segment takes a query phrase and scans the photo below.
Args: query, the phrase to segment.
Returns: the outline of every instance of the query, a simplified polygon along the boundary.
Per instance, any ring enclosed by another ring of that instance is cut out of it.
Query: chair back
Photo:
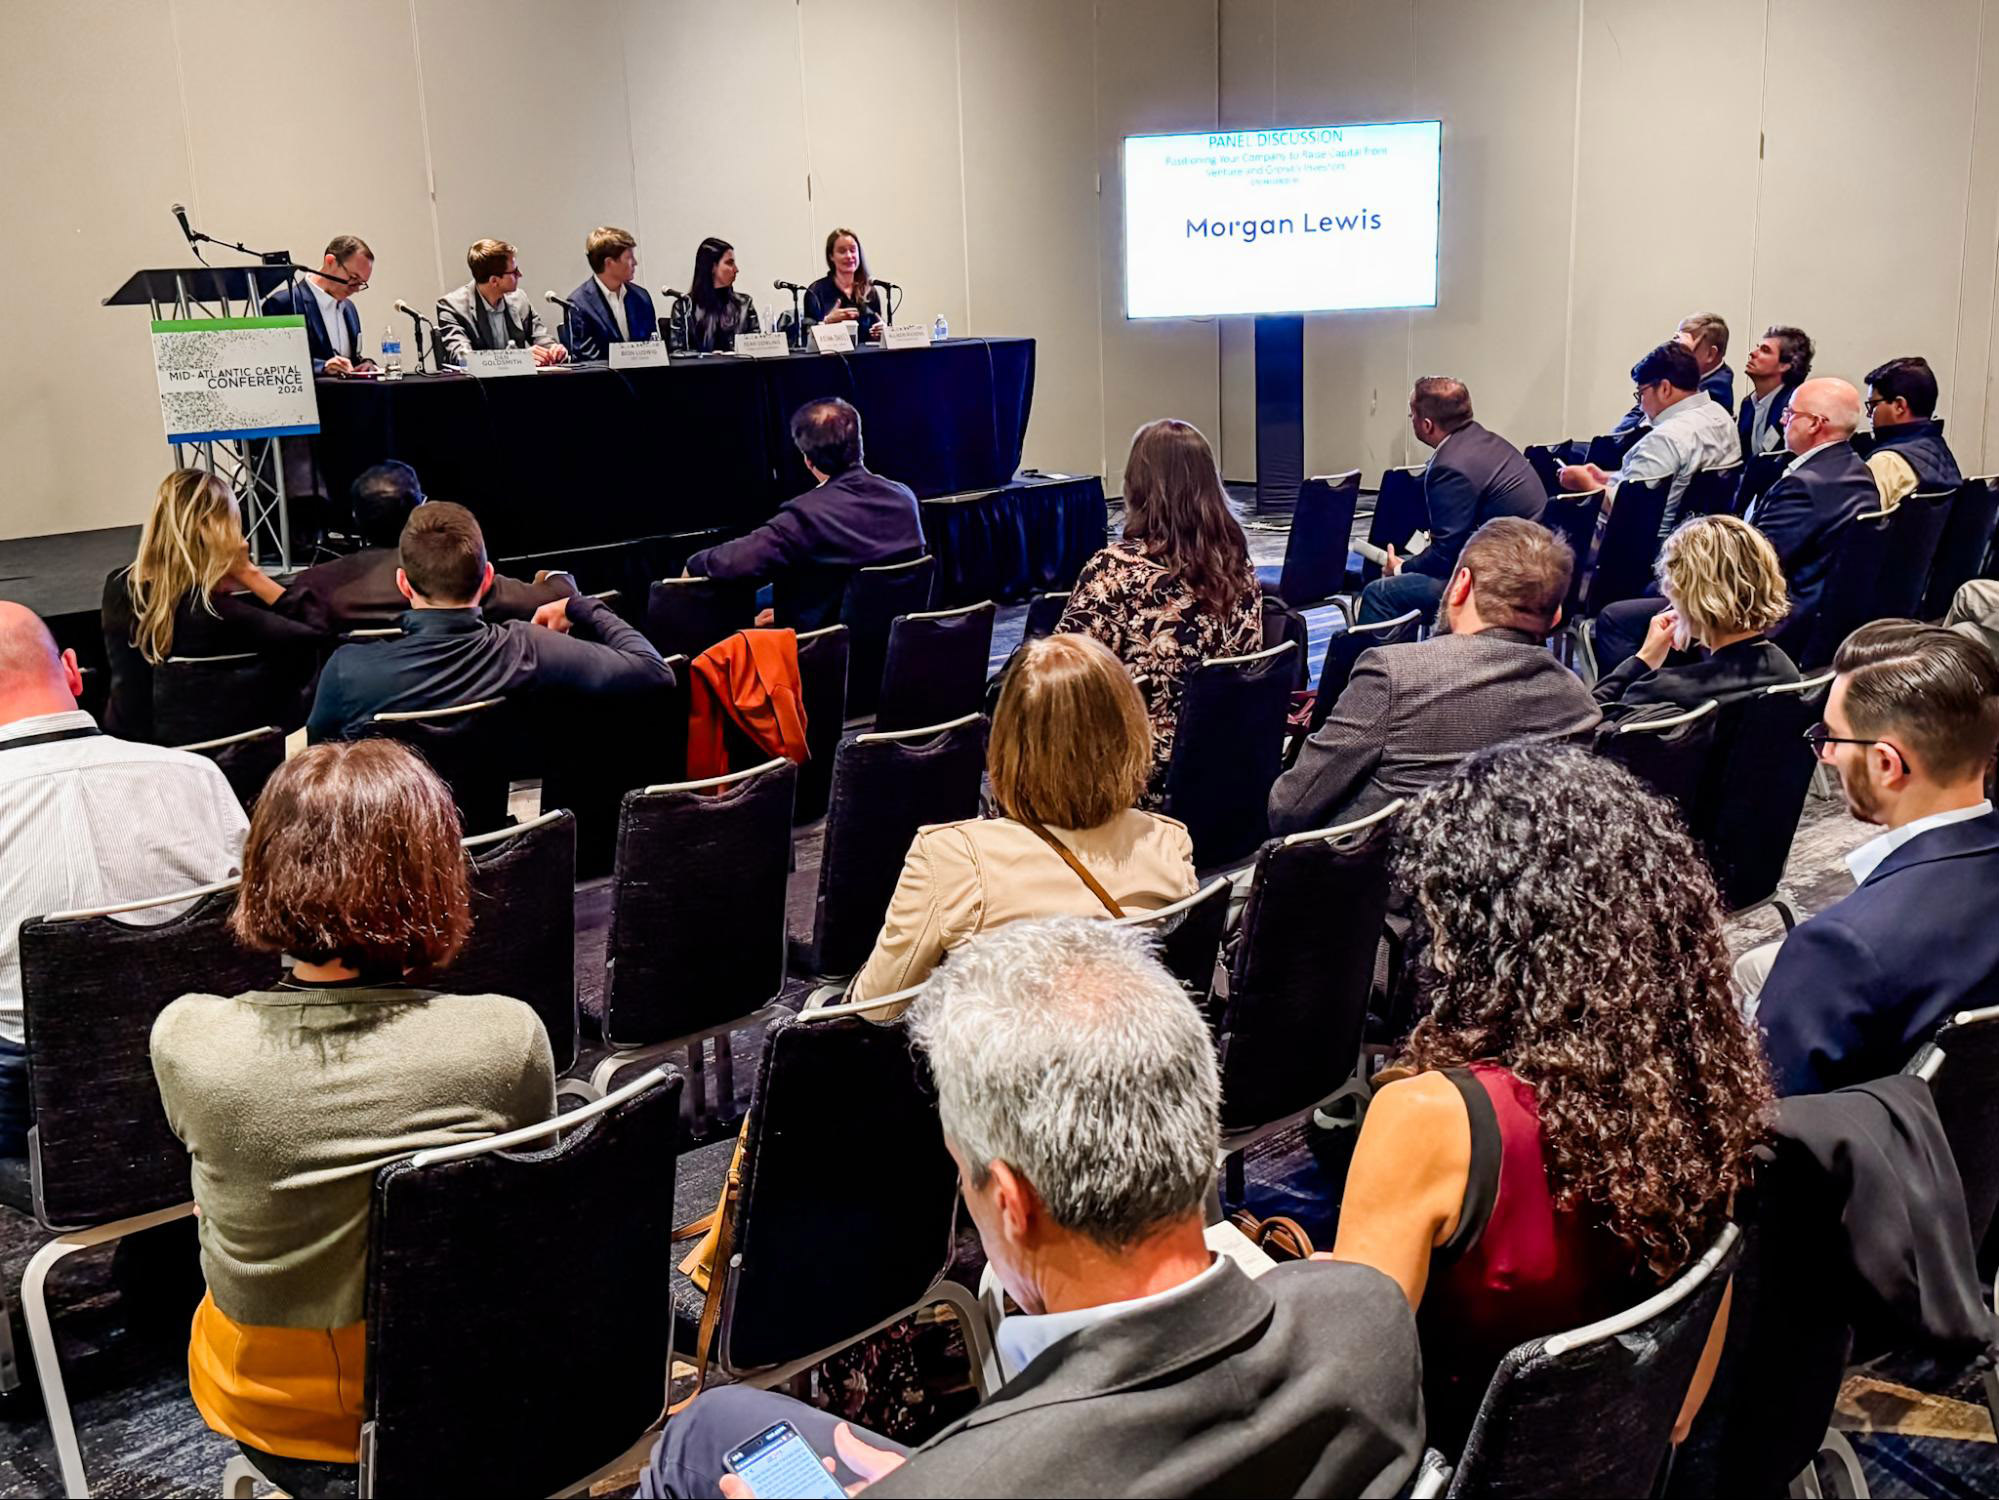
[[[628,792],[648,785],[685,780],[692,683],[686,657],[676,655],[664,658],[674,674],[671,684],[656,684],[637,692],[606,694],[571,693],[536,701],[549,706],[539,723],[558,723],[561,731],[552,735],[533,724],[532,757],[524,756],[520,768],[509,767],[512,778],[527,776],[531,762],[538,762],[542,781],[541,808],[565,808],[576,816],[576,871],[578,879],[595,879],[611,873],[623,796]],[[762,754],[754,751],[747,758],[731,763],[750,764]],[[725,720],[725,734],[735,734],[734,722]]]
[[[1711,864],[1725,905],[1733,912],[1769,899],[1777,890],[1811,783],[1815,760],[1801,736],[1821,717],[1833,675],[1829,672],[1797,683],[1775,686],[1719,709],[1711,767],[1689,821]]]
[[[1485,1394],[1447,1493],[1455,1497],[1651,1495],[1671,1447],[1672,1432],[1741,1249],[1741,1231],[1730,1223],[1700,1260],[1659,1293],[1616,1317],[1516,1346],[1502,1360]]]
[[[1731,505],[1732,514],[1745,517],[1751,507],[1781,476],[1795,456],[1781,446],[1774,451],[1755,455],[1744,461],[1739,486]]]
[[[726,1370],[742,1371],[779,1365],[854,1338],[921,1299],[951,1262],[958,1188],[923,1065],[901,1023],[883,1024],[851,1015],[819,1019],[779,1017],[766,1029],[745,1130],[741,1193],[718,1352]],[[867,1190],[829,1154],[829,1133],[867,1146]]]
[[[1999,1206],[1999,1006],[1956,1013],[1943,1023],[1903,1070],[1927,1079],[1963,1186],[1973,1245],[1984,1243]]]
[[[656,1069],[582,1109],[507,1135],[422,1153],[381,1168],[375,1179],[369,1235],[363,1494],[560,1493],[622,1456],[663,1411],[670,1354],[671,1299],[665,1295],[680,1128],[681,1078]],[[588,1351],[589,1378],[569,1378],[579,1351]]]
[[[1576,494],[1563,493],[1550,495],[1540,519],[1547,528],[1568,542],[1575,558],[1568,590],[1563,603],[1563,618],[1569,620],[1577,619],[1604,499],[1604,491],[1600,489]]]
[[[1310,641],[1310,625],[1303,612],[1287,603],[1281,596],[1267,590],[1260,593],[1261,615],[1261,647],[1267,649],[1290,641],[1297,646],[1296,668],[1292,688],[1295,693],[1308,687],[1308,661]]]
[[[1227,920],[1232,886],[1226,878],[1219,878],[1185,898],[1153,911],[1132,913],[1116,920],[1116,925],[1140,928],[1154,935],[1159,944],[1159,957],[1206,1014],[1214,984],[1217,960]]]
[[[274,724],[222,738],[183,745],[178,748],[208,757],[218,765],[238,799],[247,810],[285,759],[285,733]]]
[[[607,1045],[626,1047],[666,1042],[725,1024],[765,1005],[782,990],[786,971],[785,921],[796,766],[776,757],[755,768],[705,780],[654,786],[626,794],[621,811],[612,887],[602,1028]]]
[[[799,767],[793,817],[797,825],[825,817],[831,790],[833,762],[843,732],[848,678],[850,633],[846,625],[836,624],[798,635],[797,643],[802,705],[806,720],[807,760]]]
[[[936,558],[928,555],[905,562],[860,568],[854,571],[842,599],[840,621],[850,627],[847,714],[857,717],[873,713],[879,698],[892,623],[897,617],[929,609],[936,578]]]
[[[1681,520],[1700,516],[1727,513],[1740,486],[1745,467],[1741,460],[1729,464],[1698,470],[1692,477],[1683,498]]]
[[[1966,478],[1956,491],[1935,554],[1918,617],[1927,620],[1940,620],[1948,611],[1959,587],[1981,573],[1999,515],[1999,480],[1988,478]]]
[[[1416,531],[1429,529],[1430,519],[1423,484],[1426,464],[1384,470],[1366,540],[1374,547],[1404,549]],[[1363,584],[1381,575],[1380,565],[1370,561],[1363,563],[1360,574]]]
[[[516,733],[517,726],[504,698],[492,698],[438,709],[374,714],[364,727],[367,735],[393,739],[418,753],[450,788],[468,834],[484,833],[508,823],[508,791],[516,773],[526,776],[537,758]]]
[[[1344,590],[1360,477],[1357,469],[1337,475],[1308,477],[1300,486],[1284,555],[1277,593],[1287,604],[1300,609],[1325,601]]]
[[[1284,731],[1292,682],[1297,671],[1295,643],[1287,642],[1248,656],[1205,660],[1189,674],[1184,689],[1174,744],[1165,779],[1166,810],[1188,826],[1198,868],[1212,868],[1247,858],[1268,835],[1267,805],[1271,786],[1281,769]]]
[[[318,652],[304,646],[206,657],[172,656],[152,669],[153,738],[162,745],[179,745],[217,740],[273,724],[288,732],[305,724],[318,665]]]
[[[876,729],[891,731],[937,723],[981,710],[990,666],[995,604],[989,600],[951,610],[909,613],[898,617],[891,624],[876,713]]]
[[[1601,532],[1584,568],[1585,554],[1578,553],[1578,567],[1586,576],[1579,612],[1593,617],[1609,604],[1642,596],[1651,580],[1660,540],[1659,535],[1671,485],[1670,476],[1653,480],[1620,482],[1615,488]]]
[[[824,833],[809,964],[818,975],[842,975],[856,973],[872,949],[915,834],[920,826],[964,820],[978,815],[988,722],[982,714],[969,714],[948,723],[912,730],[862,734],[841,743],[835,756],[831,797]]]
[[[1711,698],[1694,709],[1657,718],[1604,722],[1595,733],[1596,752],[1620,765],[1676,804],[1683,818],[1691,818],[1709,773],[1720,723],[1718,701]]]
[[[1338,1090],[1357,1066],[1388,898],[1388,823],[1404,804],[1399,799],[1363,820],[1268,841],[1259,849],[1230,967],[1229,997],[1219,1025],[1223,1131],[1229,1133],[1257,1127],[1306,1109]]]
[[[1643,435],[1646,429],[1642,427],[1633,427],[1625,431],[1598,435],[1590,439],[1581,462],[1595,465],[1606,470],[1615,470],[1620,466],[1624,457]]]
[[[1023,641],[1036,639],[1053,634],[1069,602],[1070,592],[1040,592],[1030,599],[1026,613],[1023,632]]]
[[[1540,480],[1544,494],[1553,494],[1559,491],[1559,470],[1564,464],[1564,460],[1557,451],[1557,445],[1529,444],[1521,451]]]
[[[31,918],[20,925],[19,948],[33,1112],[30,1158],[37,1217],[51,1229],[95,1225],[187,1202],[191,1195],[187,1151],[167,1124],[149,1053],[150,1031],[159,1013],[184,993],[230,995],[273,987],[282,976],[278,956],[240,947],[226,925],[236,903],[236,881],[144,901]],[[167,921],[146,923],[140,914],[190,903]]]
[[[756,613],[756,585],[750,581],[671,577],[649,583],[644,620],[644,633],[662,656],[683,654],[691,660],[740,629],[750,628]]]
[[[1932,569],[1960,492],[1959,488],[1945,491],[1917,492],[1907,495],[1891,513],[1870,618],[1905,618],[1915,616],[1923,604]]]
[[[1412,609],[1395,618],[1370,624],[1354,625],[1329,637],[1310,718],[1310,729],[1315,731],[1322,726],[1331,709],[1345,689],[1359,656],[1371,647],[1413,639],[1421,622],[1420,611]]]
[[[576,818],[566,810],[551,810],[524,824],[466,839],[471,868],[472,935],[452,965],[424,982],[448,994],[504,994],[528,1004],[543,1022],[558,1072],[574,1064],[578,1050],[575,956]]]

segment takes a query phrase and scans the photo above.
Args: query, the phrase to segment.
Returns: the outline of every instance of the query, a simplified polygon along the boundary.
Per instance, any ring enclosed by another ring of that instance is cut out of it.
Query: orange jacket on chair
[[[737,632],[699,655],[690,666],[691,698],[686,776],[692,781],[746,768],[729,766],[724,728],[730,720],[768,756],[781,755],[797,764],[807,759],[806,721],[802,698],[796,633],[789,629],[756,629]]]

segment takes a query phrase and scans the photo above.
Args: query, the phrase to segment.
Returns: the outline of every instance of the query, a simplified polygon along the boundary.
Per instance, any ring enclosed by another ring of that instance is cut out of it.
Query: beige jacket
[[[874,949],[845,997],[849,1002],[877,998],[921,983],[948,952],[981,931],[1021,919],[1063,915],[1108,916],[1105,908],[1074,871],[1028,827],[1001,817],[923,827],[913,841]],[[1128,913],[1159,909],[1197,890],[1190,838],[1183,823],[1132,808],[1103,826],[1083,831],[1051,829]],[[870,1013],[870,1019],[890,1020],[898,1011]]]

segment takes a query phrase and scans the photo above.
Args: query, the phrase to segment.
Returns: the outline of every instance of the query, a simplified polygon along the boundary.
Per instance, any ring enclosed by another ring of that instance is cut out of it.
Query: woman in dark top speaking
[[[882,306],[880,289],[873,285],[861,244],[854,230],[836,227],[828,236],[824,250],[828,274],[808,286],[804,295],[804,312],[808,323],[859,320],[858,335],[863,341],[880,339]]]
[[[676,304],[671,318],[673,348],[699,353],[732,351],[737,334],[760,332],[757,312],[749,295],[734,290],[738,268],[732,244],[712,235],[698,245],[688,298]]]

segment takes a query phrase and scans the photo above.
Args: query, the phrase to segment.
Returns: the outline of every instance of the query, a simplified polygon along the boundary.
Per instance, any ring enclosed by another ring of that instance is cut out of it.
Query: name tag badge
[[[928,325],[914,323],[902,325],[884,325],[882,345],[887,349],[926,348],[932,344],[932,330]]]
[[[849,320],[838,323],[816,323],[811,330],[816,347],[819,353],[840,353],[854,350],[858,320]]]
[[[614,342],[609,345],[609,366],[613,369],[665,366],[669,364],[669,352],[663,341],[647,340]]]
[[[534,374],[538,368],[530,351],[525,348],[511,348],[502,350],[474,350],[468,352],[468,372],[479,378],[490,378]]]
[[[780,331],[749,334],[738,334],[734,342],[734,351],[737,355],[760,359],[788,357],[790,350],[788,334]]]

